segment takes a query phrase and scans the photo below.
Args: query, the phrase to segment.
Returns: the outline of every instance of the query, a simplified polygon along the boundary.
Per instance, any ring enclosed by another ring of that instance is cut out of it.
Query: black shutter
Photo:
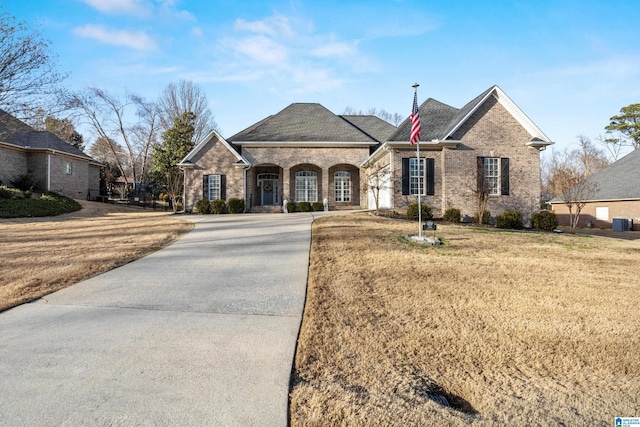
[[[501,195],[510,195],[509,180],[509,158],[501,158]]]
[[[208,201],[208,175],[203,175],[203,199],[207,199]]]
[[[431,158],[426,158],[426,195],[435,195],[435,159]]]
[[[220,175],[220,197],[222,200],[226,200],[226,175]]]
[[[484,180],[485,182],[484,173],[484,157],[477,157],[477,190],[479,190],[483,189],[485,185]]]
[[[402,161],[402,195],[409,195],[409,170],[410,168],[409,163],[410,159],[408,158],[403,158]]]

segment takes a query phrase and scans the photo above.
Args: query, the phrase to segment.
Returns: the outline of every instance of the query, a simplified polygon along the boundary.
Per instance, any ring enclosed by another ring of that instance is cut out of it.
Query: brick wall
[[[29,164],[37,173],[38,178],[46,189],[47,158],[50,157],[50,190],[58,192],[68,197],[76,199],[87,199],[89,188],[89,162],[82,160],[57,154],[41,153],[29,153]],[[71,173],[67,173],[67,164],[71,164]]]
[[[196,202],[203,198],[203,175],[217,174],[226,175],[226,200],[233,198],[244,199],[244,172],[242,168],[232,166],[239,160],[220,142],[214,138],[208,144],[205,148],[198,153],[191,161],[196,165],[191,169],[187,169],[185,173],[185,200],[184,206],[186,210],[193,210]]]
[[[629,201],[612,201],[590,202],[585,205],[581,212],[579,220],[578,227],[586,227],[589,221],[594,228],[599,228],[612,229],[612,219],[616,217],[633,218],[634,230],[640,230],[640,200],[631,200]],[[551,208],[558,218],[559,224],[568,226],[570,221],[568,207],[562,203],[554,203]],[[596,208],[608,208],[608,220],[600,220],[596,219]]]
[[[28,171],[27,162],[27,153],[23,150],[10,148],[0,147],[0,181],[2,181],[2,185],[9,186],[11,181]]]
[[[539,151],[526,145],[530,140],[530,135],[495,98],[491,97],[454,133],[451,139],[462,141],[455,149],[446,148],[429,151],[427,144],[421,144],[421,158],[433,158],[435,162],[435,196],[422,196],[422,202],[431,206],[435,216],[441,216],[447,208],[458,208],[467,218],[473,218],[476,210],[476,199],[474,191],[477,187],[477,157],[486,157],[509,158],[510,194],[503,196],[491,196],[487,207],[493,216],[510,209],[520,210],[528,221],[529,215],[539,209],[540,183],[540,164]],[[417,202],[417,196],[402,195],[402,159],[417,156],[415,147],[392,150],[392,154],[384,156],[377,162],[381,164],[393,158],[391,168],[393,172],[394,192],[393,200],[395,209],[404,210],[409,203]]]
[[[434,195],[425,196],[426,188],[423,188],[423,194],[421,197],[421,203],[429,205],[432,209],[432,212],[435,217],[440,217],[443,213],[444,176],[443,159],[443,150],[428,150],[421,145],[420,150],[420,159],[434,158],[435,162],[434,166],[435,190]],[[417,151],[414,147],[409,149],[396,149],[393,156],[394,162],[393,166],[395,187],[394,198],[394,205],[396,209],[402,210],[406,210],[409,203],[417,203],[417,196],[402,195],[402,162],[404,158],[416,158]]]
[[[472,217],[476,210],[476,204],[474,190],[477,185],[477,157],[486,157],[509,158],[510,194],[503,196],[491,196],[487,207],[493,216],[510,209],[521,211],[526,219],[539,208],[540,184],[540,162],[539,151],[526,145],[530,140],[530,135],[495,98],[491,97],[453,134],[452,139],[463,141],[456,149],[444,149],[443,154],[444,173],[443,182],[445,193],[442,209],[453,207],[461,209],[463,214]]]
[[[369,147],[356,148],[290,147],[243,147],[242,152],[243,156],[254,166],[265,165],[276,165],[282,168],[281,184],[282,194],[282,200],[292,200],[295,195],[295,172],[302,170],[315,170],[318,174],[318,198],[320,202],[327,197],[331,208],[348,207],[357,207],[366,206],[366,200],[360,197],[360,172],[358,167],[369,155]],[[351,175],[352,201],[348,203],[336,203],[334,190],[334,173],[340,170],[349,171]]]

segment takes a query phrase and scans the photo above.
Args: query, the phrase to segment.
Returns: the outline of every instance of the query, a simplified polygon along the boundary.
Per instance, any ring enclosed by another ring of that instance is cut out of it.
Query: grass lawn
[[[474,229],[462,226],[439,226],[437,234],[446,241],[443,247],[426,247],[406,242],[402,236],[417,232],[417,224],[358,215],[325,217],[314,223],[307,301],[296,355],[290,399],[291,425],[408,426],[445,425],[567,425],[612,426],[616,416],[640,416],[640,274],[640,241],[576,235]],[[443,396],[453,408],[444,406]]]
[[[11,219],[0,220],[0,311],[38,298],[60,289],[132,261],[166,246],[191,229],[193,225],[174,216],[168,216],[163,212],[146,211],[100,203],[80,201],[83,210],[54,217]]]

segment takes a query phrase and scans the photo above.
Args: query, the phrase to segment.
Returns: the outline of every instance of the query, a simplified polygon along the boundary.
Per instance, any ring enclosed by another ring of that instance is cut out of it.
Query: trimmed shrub
[[[523,229],[523,216],[521,212],[513,210],[508,210],[497,216],[496,217],[496,227],[506,229]]]
[[[418,203],[410,203],[407,208],[407,218],[410,220],[419,220],[418,209]],[[421,209],[422,207],[422,220],[429,220],[433,218],[432,212],[430,207],[426,204],[422,204]]]
[[[300,212],[310,212],[312,209],[311,204],[308,202],[299,202],[298,207]]]
[[[312,205],[313,210],[317,212],[324,211],[324,205],[322,202],[316,201],[318,202],[313,202]]]
[[[297,212],[296,211],[296,207],[297,207],[295,202],[289,201],[288,203],[287,201],[286,208],[289,213]]]
[[[7,188],[5,187],[0,187],[0,199],[11,199],[13,196],[13,192]]]
[[[33,180],[33,176],[31,172],[30,172],[20,175],[11,181],[11,186],[12,185],[22,191],[32,190],[37,187],[37,183]]]
[[[489,224],[489,223],[491,219],[491,214],[489,210],[484,210],[483,213],[482,220],[482,224]],[[480,223],[479,218],[477,212],[474,216],[474,222],[478,224]]]
[[[558,221],[556,216],[553,212],[547,211],[542,211],[531,214],[531,217],[533,228],[549,231],[556,229],[558,225]]]
[[[209,201],[207,199],[203,198],[203,199],[198,200],[195,205],[195,211],[201,214],[207,214],[211,213],[211,205]]]
[[[229,212],[233,214],[242,213],[244,212],[245,206],[244,199],[236,198],[230,198],[227,203]]]
[[[211,202],[211,213],[216,214],[220,214],[224,213],[226,207],[226,203],[224,200],[220,199],[216,199]]]
[[[0,218],[38,217],[53,216],[75,211],[79,210],[83,207],[77,201],[64,196],[53,193],[47,193],[38,198],[27,199],[23,197],[15,197],[7,201],[0,204]]]
[[[453,223],[460,223],[462,218],[461,212],[460,209],[454,208],[450,208],[445,211],[445,212],[443,216],[443,220],[446,221]]]

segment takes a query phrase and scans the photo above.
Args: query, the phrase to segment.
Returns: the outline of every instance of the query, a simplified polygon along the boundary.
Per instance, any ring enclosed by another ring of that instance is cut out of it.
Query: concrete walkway
[[[113,425],[158,426],[286,426],[289,377],[304,304],[312,214],[284,215],[235,215],[192,217],[196,222],[194,230],[166,249],[46,297],[0,314],[0,424],[10,426],[109,426]]]

